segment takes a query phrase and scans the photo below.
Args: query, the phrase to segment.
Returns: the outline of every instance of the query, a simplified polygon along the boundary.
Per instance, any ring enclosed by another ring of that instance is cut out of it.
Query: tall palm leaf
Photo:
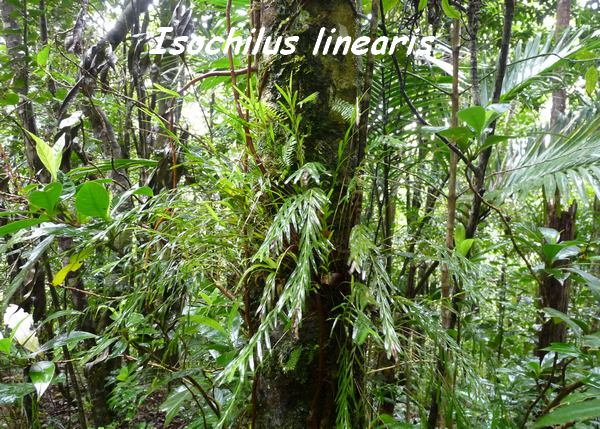
[[[581,51],[600,48],[599,30],[583,38],[584,30],[568,31],[555,43],[552,35],[548,35],[544,43],[540,34],[525,42],[520,40],[515,47],[512,60],[508,65],[502,88],[501,102],[507,102],[518,96],[525,89],[534,83],[551,76],[551,72],[555,70]],[[481,101],[484,106],[490,104],[495,82],[495,75],[494,71],[489,71],[482,80],[480,87],[481,95]]]
[[[587,200],[586,184],[592,187],[596,195],[600,196],[600,112],[595,109],[582,112],[574,117],[566,118],[553,128],[540,133],[533,138],[515,141],[510,147],[504,162],[503,172],[495,174],[493,188],[501,200],[509,196],[523,196],[535,189],[543,188],[546,195],[554,195],[557,188],[566,199],[573,186],[581,198]]]

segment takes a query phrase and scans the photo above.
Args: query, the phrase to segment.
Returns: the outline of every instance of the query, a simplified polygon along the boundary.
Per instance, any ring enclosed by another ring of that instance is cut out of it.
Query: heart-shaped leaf
[[[50,361],[41,361],[32,365],[29,371],[29,375],[39,398],[40,398],[47,389],[51,382],[54,375],[55,369],[55,364]]]
[[[30,205],[34,208],[45,210],[51,217],[54,213],[62,192],[62,184],[57,181],[46,186],[43,191],[34,191],[29,194],[28,198]]]
[[[96,182],[86,182],[79,190],[76,195],[75,201],[75,205],[78,212],[81,215],[97,218],[107,219],[110,205],[110,195],[104,186]]]
[[[458,112],[458,116],[460,120],[461,120],[471,127],[477,136],[480,136],[483,132],[486,122],[486,112],[484,108],[480,106],[473,106],[462,110]]]

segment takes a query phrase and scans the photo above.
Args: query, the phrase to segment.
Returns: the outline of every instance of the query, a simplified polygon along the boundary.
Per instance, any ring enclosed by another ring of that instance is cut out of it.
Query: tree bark
[[[37,134],[37,126],[32,102],[28,99],[29,87],[29,63],[27,13],[27,3],[21,4],[22,10],[17,9],[14,3],[7,0],[3,0],[0,5],[3,27],[5,31],[4,38],[8,55],[13,59],[11,63],[13,74],[13,79],[11,85],[15,92],[21,96],[17,111],[22,129],[28,131],[33,134]],[[39,263],[35,263],[23,284],[12,299],[14,303],[33,315],[35,322],[42,320],[46,313],[45,275]],[[30,136],[23,132],[23,136],[25,144],[25,153],[31,173],[41,182],[48,182],[51,178],[37,154],[35,144]],[[16,253],[7,257],[8,264],[18,270],[23,263],[21,255]],[[18,16],[24,16],[23,25],[19,23]],[[3,186],[8,190],[8,181]]]
[[[332,233],[331,240],[335,249],[330,256],[330,272],[318,274],[322,280],[319,288],[308,297],[305,314],[296,339],[289,335],[284,336],[272,352],[268,362],[260,369],[256,379],[253,428],[335,428],[336,412],[337,375],[340,351],[349,346],[339,322],[332,333],[332,322],[335,317],[334,309],[344,302],[344,298],[349,292],[351,274],[347,265],[350,232],[357,223],[361,205],[359,194],[355,193],[349,200],[339,200],[346,195],[346,183],[361,161],[361,152],[355,142],[344,155],[348,162],[334,186],[332,207],[338,211],[328,228]],[[304,125],[309,133],[304,145],[306,162],[321,162],[331,171],[335,171],[338,161],[338,146],[350,125],[332,108],[337,98],[352,104],[356,103],[358,78],[356,58],[352,56],[325,56],[312,54],[312,48],[321,27],[334,28],[355,38],[357,25],[351,3],[346,0],[319,1],[315,0],[264,0],[260,5],[260,21],[267,33],[275,37],[296,35],[300,37],[297,54],[292,57],[275,56],[259,61],[259,77],[263,100],[275,104],[279,96],[275,84],[285,88],[291,79],[301,99],[318,91],[318,101],[303,113]],[[291,351],[300,347],[302,351],[295,369],[286,371],[277,362],[286,362]],[[365,416],[360,410],[355,410],[358,422]],[[280,335],[275,334],[273,344],[277,344]]]
[[[559,231],[561,241],[574,240],[576,233],[576,223],[577,205],[574,201],[568,209],[563,211],[561,207],[561,196],[557,189],[556,195],[545,195],[545,226]],[[570,278],[562,283],[551,275],[545,274],[542,278],[542,282],[540,286],[540,308],[551,308],[567,314],[570,296]],[[555,342],[566,342],[567,327],[564,322],[557,324],[551,319],[542,315],[542,326],[538,334],[537,355],[541,361],[547,352],[543,350]],[[560,38],[569,25],[571,10],[571,0],[557,0],[556,39]],[[565,112],[567,95],[565,88],[555,90],[552,97],[551,126],[556,126]],[[559,268],[565,265],[564,261],[558,261],[552,268]]]
[[[571,0],[558,0],[557,4],[556,27],[556,33],[555,37],[558,41],[562,35],[568,28],[571,15]],[[567,96],[565,88],[561,88],[553,92],[552,99],[551,124],[556,124],[561,116],[565,113],[566,109]]]
[[[440,348],[437,365],[439,380],[438,384],[434,386],[428,421],[428,428],[436,427],[439,417],[443,417],[447,427],[453,427],[450,407],[446,395],[442,394],[444,384],[449,390],[452,376],[450,370],[452,364],[449,350],[443,344]],[[448,192],[448,206],[445,245],[449,253],[453,252],[454,246],[454,234],[456,222],[457,184],[457,172],[458,158],[455,152],[450,152]],[[454,128],[458,126],[459,96],[459,65],[460,43],[460,20],[453,20],[451,38],[453,73],[453,87],[451,101],[451,126]],[[442,327],[447,330],[451,328],[452,312],[452,279],[448,264],[444,262],[441,266],[441,311]]]
[[[561,232],[560,239],[562,241],[574,240],[576,233],[576,221],[577,205],[575,202],[571,204],[568,210],[562,211],[560,205],[560,195],[555,200],[547,203],[547,218],[545,226]],[[570,295],[570,280],[568,279],[562,283],[553,276],[548,274],[542,275],[542,282],[540,286],[541,307],[554,309],[566,314],[568,310]],[[540,360],[548,353],[543,349],[556,342],[565,342],[566,338],[567,327],[564,322],[556,323],[550,318],[544,318],[542,326],[538,335],[538,342],[537,353]],[[559,261],[551,268],[560,268],[565,266],[564,261]]]

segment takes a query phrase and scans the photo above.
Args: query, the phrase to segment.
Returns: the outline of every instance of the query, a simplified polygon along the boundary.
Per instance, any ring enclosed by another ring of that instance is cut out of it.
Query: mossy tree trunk
[[[253,428],[280,428],[335,427],[336,411],[337,372],[340,352],[350,344],[338,322],[333,332],[332,327],[336,307],[343,303],[350,290],[351,275],[347,264],[350,232],[357,223],[361,206],[360,195],[356,193],[346,200],[348,182],[361,160],[360,143],[353,141],[344,154],[341,171],[333,185],[334,191],[331,197],[333,215],[328,227],[335,250],[330,254],[329,271],[315,274],[315,290],[308,298],[304,317],[296,339],[292,334],[284,336],[257,377],[255,383]],[[332,109],[338,99],[354,105],[357,99],[358,77],[358,59],[353,56],[312,55],[312,51],[320,29],[324,27],[337,29],[337,34],[346,34],[356,38],[357,22],[351,3],[346,0],[264,0],[260,4],[258,27],[265,27],[267,35],[299,36],[298,50],[294,55],[265,57],[258,61],[261,96],[264,101],[276,104],[279,94],[275,86],[286,87],[292,78],[294,90],[299,91],[299,99],[318,92],[318,101],[303,113],[307,137],[304,148],[306,161],[323,163],[332,173],[339,166],[338,147],[349,127],[348,122]],[[296,365],[286,365],[291,359],[296,361]]]

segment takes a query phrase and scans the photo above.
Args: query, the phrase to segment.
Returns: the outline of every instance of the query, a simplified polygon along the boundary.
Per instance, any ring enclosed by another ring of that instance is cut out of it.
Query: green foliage
[[[570,422],[579,422],[592,419],[600,416],[600,399],[572,403],[567,405],[561,406],[553,410],[549,413],[538,420],[536,422],[533,427],[538,428],[569,423]]]
[[[22,229],[28,228],[33,226],[38,225],[46,220],[46,219],[42,217],[35,219],[24,219],[12,222],[4,226],[0,227],[0,237],[5,235],[12,234]]]
[[[37,393],[38,398],[42,396],[47,389],[51,382],[55,372],[55,363],[48,361],[39,361],[32,365],[29,370],[29,376]]]
[[[62,152],[65,144],[64,135],[52,146],[51,146],[39,137],[28,131],[26,132],[35,143],[35,147],[38,157],[50,174],[53,180],[56,182],[62,159]]]
[[[14,403],[28,395],[34,391],[34,387],[30,384],[26,383],[20,384],[0,384],[0,405],[10,405]]]
[[[27,196],[31,207],[35,209],[42,209],[49,217],[54,215],[61,196],[62,195],[63,187],[61,183],[56,182],[46,186],[43,191],[33,191]]]
[[[379,249],[374,245],[367,232],[362,226],[358,226],[353,229],[350,239],[350,255],[349,260],[351,264],[351,270],[356,272],[361,275],[362,280],[366,280],[370,277],[373,297],[377,307],[377,311],[382,325],[384,349],[389,357],[394,356],[395,359],[400,349],[400,344],[394,321],[394,313],[392,309],[391,290],[393,286],[383,264]]]
[[[597,37],[590,35],[585,36],[582,30],[565,31],[559,41],[554,41],[554,34],[547,35],[543,43],[544,34],[540,33],[528,40],[518,40],[512,52],[512,56],[507,68],[507,72],[503,81],[501,97],[500,102],[507,103],[517,97],[524,96],[532,85],[546,81],[555,76],[552,72],[576,55],[586,50],[597,49],[598,45]],[[484,106],[490,103],[496,76],[492,73],[488,73],[481,83],[481,101]]]
[[[43,68],[47,67],[50,50],[50,45],[47,45],[39,51],[36,56],[36,61],[38,65],[39,66]]]
[[[104,389],[113,422],[104,427],[168,425],[196,428],[251,427],[256,395],[264,395],[262,377],[290,381],[300,374],[311,386],[323,380],[322,394],[309,400],[332,405],[336,427],[404,428],[425,426],[436,394],[441,416],[458,428],[509,428],[575,424],[590,428],[598,417],[598,362],[600,347],[597,306],[600,301],[598,202],[600,195],[600,118],[596,104],[599,46],[592,8],[573,2],[573,27],[557,39],[548,23],[554,19],[554,6],[541,2],[518,3],[500,104],[492,104],[504,4],[499,1],[483,2],[479,15],[478,70],[481,104],[472,94],[470,45],[462,44],[459,81],[460,127],[449,127],[453,70],[447,45],[449,20],[459,20],[468,43],[467,5],[454,1],[382,1],[388,36],[409,32],[437,36],[433,58],[416,58],[399,46],[395,56],[376,57],[370,89],[363,80],[369,73],[362,69],[356,103],[338,91],[347,76],[331,76],[331,70],[368,63],[341,56],[323,59],[323,76],[332,77],[314,93],[311,80],[323,78],[310,55],[260,57],[248,73],[238,71],[233,89],[229,69],[244,70],[248,57],[215,55],[149,56],[144,32],[174,22],[183,35],[192,25],[200,37],[222,36],[227,31],[226,0],[172,4],[160,2],[148,13],[124,21],[132,26],[116,50],[92,45],[105,36],[105,25],[122,17],[110,5],[95,1],[83,15],[86,46],[95,58],[64,49],[76,34],[81,5],[72,2],[10,3],[18,30],[3,30],[0,60],[2,127],[0,190],[0,269],[2,309],[28,308],[33,322],[4,323],[0,335],[0,426],[15,427],[30,412],[26,426],[81,427],[76,414],[53,416],[51,404],[63,404],[66,390],[89,421],[98,412],[96,390]],[[331,24],[352,12],[358,24],[355,36],[365,35],[373,1],[313,3],[309,8],[285,9],[294,2],[265,2],[289,13],[284,21],[270,23],[277,34],[301,34],[325,15]],[[445,245],[449,148],[440,136],[457,145],[464,156],[458,163],[456,224],[453,251]],[[548,205],[559,194],[562,206],[577,200],[576,239],[561,241],[561,231],[547,227]],[[553,279],[572,292],[566,311],[540,304],[539,282]],[[475,168],[487,153],[476,234],[466,238],[474,201]],[[247,0],[233,0],[231,18],[235,35],[245,36],[250,26]],[[312,113],[325,106],[349,125],[345,133],[333,135]],[[537,351],[541,321],[567,328],[565,338]],[[359,102],[369,89],[371,98],[367,141],[360,141],[356,128]],[[564,89],[568,101],[565,117],[546,127],[553,92]],[[321,343],[307,344],[313,336],[340,355],[327,357],[323,375],[307,370],[321,364]],[[448,267],[451,299],[441,299],[439,266]],[[322,333],[303,333],[318,320]],[[44,41],[40,24],[45,16],[49,35]],[[450,323],[442,318],[441,306],[449,305]],[[232,90],[240,97],[241,117],[233,100]],[[35,134],[22,131],[33,117]],[[203,78],[182,90],[195,77]]]
[[[587,94],[591,97],[594,93],[598,82],[598,71],[597,67],[593,64],[587,71],[585,75],[585,86]]]
[[[95,182],[87,182],[78,190],[75,199],[75,206],[79,215],[96,218],[107,219],[110,205],[110,194],[102,184]]]
[[[449,0],[442,0],[441,5],[442,5],[442,9],[445,15],[450,18],[455,19],[460,19],[461,16],[459,11],[454,7],[450,5]]]
[[[520,146],[515,145],[506,158],[504,169],[506,173],[502,174],[496,185],[496,190],[502,199],[512,194],[523,197],[536,188],[542,188],[547,196],[554,195],[557,189],[564,198],[568,199],[573,187],[584,202],[589,200],[586,184],[591,187],[596,195],[600,195],[600,176],[598,150],[600,143],[598,131],[600,126],[600,116],[594,111],[586,111],[577,116],[567,119],[553,128],[529,139],[519,142]]]

